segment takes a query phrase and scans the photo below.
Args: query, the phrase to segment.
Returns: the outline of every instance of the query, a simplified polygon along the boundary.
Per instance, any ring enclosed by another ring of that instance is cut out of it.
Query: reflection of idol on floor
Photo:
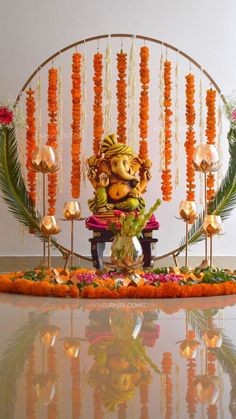
[[[157,311],[146,312],[142,313],[123,310],[106,309],[101,311],[92,311],[89,315],[89,325],[86,329],[86,340],[90,343],[89,350],[89,354],[94,358],[94,363],[88,374],[88,382],[96,391],[98,397],[100,397],[105,407],[114,412],[117,406],[125,411],[125,403],[134,397],[135,391],[138,389],[145,391],[153,379],[153,373],[158,372],[158,368],[147,355],[145,348],[146,346],[153,347],[159,337],[160,330],[160,326],[156,324],[158,317]]]

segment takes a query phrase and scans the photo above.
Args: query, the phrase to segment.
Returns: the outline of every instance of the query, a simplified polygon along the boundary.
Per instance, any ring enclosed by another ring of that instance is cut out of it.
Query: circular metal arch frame
[[[132,38],[141,40],[161,45],[162,46],[174,51],[185,58],[201,71],[206,77],[214,87],[225,105],[227,103],[226,99],[218,85],[208,72],[194,59],[183,51],[168,43],[162,41],[158,39],[141,35],[137,35],[124,33],[119,33],[117,34],[104,34],[83,39],[67,46],[53,54],[40,64],[27,80],[21,89],[16,99],[16,104],[20,99],[22,94],[26,89],[35,76],[50,62],[60,55],[67,51],[80,45],[83,45],[94,41],[98,41],[102,39],[117,38]],[[173,250],[160,256],[154,258],[154,260],[158,260],[163,259],[169,256],[172,256],[176,265],[177,265],[177,255],[185,248],[185,244]],[[71,251],[58,243],[55,243],[57,248],[64,256],[66,260],[65,267],[69,260],[70,255]],[[92,259],[86,256],[84,256],[78,253],[74,253],[74,255],[82,259],[91,261]]]

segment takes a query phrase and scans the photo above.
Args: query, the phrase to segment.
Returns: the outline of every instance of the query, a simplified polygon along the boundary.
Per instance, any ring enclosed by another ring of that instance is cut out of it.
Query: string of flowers
[[[132,41],[129,54],[128,77],[128,108],[129,112],[128,117],[128,141],[129,145],[134,148],[135,147],[136,131],[136,54],[135,41],[135,37],[132,37]]]
[[[26,370],[26,419],[36,419],[36,413],[35,409],[36,399],[36,394],[33,385],[33,378],[35,374],[35,348],[33,344],[28,360]]]
[[[48,132],[47,145],[52,147],[55,151],[57,148],[57,113],[58,109],[57,96],[58,70],[52,67],[48,72],[48,114],[49,118],[48,127]],[[48,215],[55,215],[55,210],[57,191],[57,172],[48,174]]]
[[[30,166],[32,155],[35,150],[37,146],[36,141],[36,133],[35,110],[35,98],[34,91],[30,88],[26,92],[27,95],[26,100],[26,122],[27,126],[26,131],[26,156],[27,178],[28,192],[33,204],[36,205],[36,173],[30,170]]]
[[[195,79],[193,74],[190,73],[185,77],[186,81],[186,87],[185,91],[186,95],[186,112],[185,114],[186,118],[186,122],[187,128],[185,145],[186,157],[186,199],[190,201],[195,201],[195,171],[192,164],[195,147],[195,130],[194,132],[195,116],[196,116],[195,111],[194,105],[195,101],[194,97],[195,95]]]
[[[162,371],[165,376],[166,380],[165,381],[165,392],[164,390],[166,404],[165,415],[166,419],[168,419],[172,418],[173,412],[173,408],[172,404],[173,400],[173,385],[171,376],[173,364],[172,356],[171,352],[165,352],[164,354],[163,352],[162,364],[161,362],[162,367]]]
[[[86,159],[84,147],[86,135],[87,112],[87,71],[86,52],[85,45],[84,47],[84,51],[82,56],[81,71],[81,155],[82,175],[82,179],[84,188],[86,188],[86,182],[87,178],[86,171],[87,171],[86,164]]]
[[[204,142],[204,106],[203,91],[202,74],[202,70],[201,73],[199,84],[199,130],[200,144],[202,145]],[[203,173],[201,172],[199,172],[200,181],[199,198],[200,203],[203,207],[204,203],[204,186]]]
[[[208,360],[207,367],[207,371],[210,376],[215,376],[216,372],[215,362],[216,360],[216,355],[208,350],[208,355],[207,353]],[[207,410],[207,414],[209,419],[217,419],[217,406],[216,404],[212,404],[208,406]]]
[[[221,142],[223,128],[222,125],[222,110],[219,102],[218,106],[217,125],[217,147],[220,159],[222,161],[223,157],[222,144],[222,140]],[[221,165],[219,169],[217,172],[217,187],[218,189],[223,178],[222,166]]]
[[[105,136],[111,133],[112,131],[112,55],[111,51],[110,36],[108,39],[105,55],[105,71],[104,92],[104,132]]]
[[[48,372],[54,379],[55,381],[57,374],[57,368],[56,355],[56,351],[54,347],[49,347],[47,353],[47,366]],[[53,398],[49,405],[47,407],[47,419],[53,419],[57,418],[58,412],[57,404],[58,400],[58,394],[57,389]]]
[[[126,75],[127,65],[127,54],[121,50],[117,55],[117,67],[118,77],[116,85],[117,107],[117,136],[118,142],[125,144],[127,140],[126,129],[126,121],[127,117],[126,113],[127,91]]]
[[[172,149],[171,138],[172,134],[171,129],[171,122],[172,124],[171,117],[172,114],[171,107],[171,62],[167,60],[164,63],[164,122],[164,131],[165,135],[164,146],[164,167],[162,171],[162,184],[161,188],[162,192],[162,196],[164,201],[170,201],[172,198],[172,176],[170,167],[172,158]]]
[[[25,148],[26,132],[26,128],[25,124],[21,124],[20,126],[16,127],[16,134],[18,139],[17,144],[18,142],[19,152],[19,158],[21,167],[22,175],[23,178],[26,184],[27,179],[26,178],[26,169],[25,171],[26,165],[26,157]],[[22,95],[21,93],[20,99],[18,105],[19,108],[21,113],[23,114]]]
[[[146,160],[148,156],[148,145],[147,141],[148,133],[149,108],[149,84],[150,80],[149,69],[149,48],[146,46],[142,46],[140,49],[140,78],[141,88],[139,106],[139,125],[140,133],[139,152],[139,156],[142,160]]]
[[[141,410],[140,419],[149,419],[148,407],[149,395],[149,384],[148,380],[146,380],[140,384],[140,394]]]
[[[128,143],[134,148],[135,144],[136,132],[136,57],[135,40],[135,36],[134,38],[133,36],[129,55],[128,78],[128,107],[129,111],[128,130]]]
[[[94,83],[94,100],[93,109],[94,113],[93,120],[93,149],[94,155],[98,157],[100,154],[100,148],[103,132],[103,121],[102,98],[103,91],[102,76],[102,72],[103,66],[102,61],[103,55],[98,52],[94,55],[93,65],[94,69],[94,75],[93,79]]]
[[[71,158],[72,158],[71,175],[71,193],[72,197],[76,199],[80,197],[81,175],[81,164],[80,160],[81,152],[81,92],[81,64],[82,54],[75,52],[72,57],[72,88],[71,92],[72,96],[72,125],[71,123],[72,131]]]
[[[118,410],[117,415],[118,419],[126,419],[127,417],[127,402],[125,402],[118,405]]]
[[[102,392],[100,387],[96,386],[93,391],[93,397],[94,415],[94,419],[103,419],[104,415],[103,417],[102,399]]]
[[[187,362],[187,389],[186,396],[187,408],[188,414],[190,418],[194,418],[194,417],[196,413],[196,408],[197,402],[196,393],[194,387],[194,382],[196,374],[196,363],[195,359],[188,359]],[[195,332],[191,330],[189,330],[187,339],[192,340],[196,339],[195,338]]]
[[[36,140],[37,146],[39,149],[42,145],[42,93],[41,76],[39,70],[37,74],[36,90],[35,94],[36,104]],[[40,208],[41,204],[41,189],[42,187],[41,182],[42,178],[40,175],[40,173],[36,173],[36,185],[37,191],[36,202],[36,206]]]
[[[72,358],[70,359],[71,365],[70,369],[72,380],[72,391],[71,389],[72,397],[72,414],[71,418],[73,419],[77,419],[80,417],[81,411],[81,404],[80,383],[80,359],[81,358],[77,357],[76,358]]]
[[[165,123],[164,102],[164,59],[163,52],[161,52],[160,62],[159,79],[159,124],[160,128],[159,133],[160,155],[160,170],[159,168],[160,174],[164,169],[164,152],[165,146],[164,148],[165,138]]]
[[[207,91],[206,98],[207,114],[206,123],[206,128],[205,132],[207,139],[207,144],[212,145],[216,144],[215,143],[216,133],[216,91],[212,89],[208,89]],[[214,199],[215,193],[215,188],[214,190],[215,182],[215,177],[213,173],[209,173],[207,176],[207,200],[209,201]]]
[[[61,66],[59,66],[58,73],[58,143],[59,159],[60,161],[58,175],[59,179],[58,186],[58,192],[62,193],[63,189],[63,160],[62,158],[63,154],[63,126],[62,121],[63,105],[62,96],[63,90],[62,92],[63,85],[62,74],[62,70]]]
[[[180,182],[180,166],[179,162],[180,150],[180,137],[179,116],[179,110],[180,106],[179,93],[179,66],[178,57],[177,55],[177,60],[175,68],[175,108],[174,112],[175,118],[175,132],[174,136],[175,144],[175,163],[176,167],[175,180],[175,188],[177,188]]]

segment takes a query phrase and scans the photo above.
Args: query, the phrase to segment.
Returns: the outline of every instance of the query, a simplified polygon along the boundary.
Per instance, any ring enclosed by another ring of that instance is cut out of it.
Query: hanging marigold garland
[[[215,143],[216,133],[216,91],[212,89],[208,89],[207,91],[206,98],[207,114],[206,123],[206,128],[205,132],[207,139],[207,144],[212,145],[216,144]],[[215,195],[215,188],[214,190],[215,182],[215,177],[213,173],[209,173],[207,176],[207,200],[213,200]]]
[[[195,116],[196,116],[195,111],[194,105],[195,101],[194,97],[195,95],[195,80],[194,75],[190,73],[185,77],[186,81],[186,91],[185,89],[186,97],[186,113],[185,111],[187,129],[186,136],[185,146],[186,154],[186,200],[193,201],[195,200],[195,171],[192,163],[193,161],[193,157],[195,149],[195,130],[194,132]]]
[[[149,67],[149,49],[146,45],[140,48],[140,78],[141,88],[139,108],[139,116],[140,120],[139,125],[140,132],[139,155],[140,158],[145,161],[148,156],[148,145],[147,141],[148,133],[149,108],[149,84],[150,80]]]
[[[96,419],[101,419],[105,416],[103,414],[102,397],[102,391],[100,387],[99,386],[95,386],[93,390],[93,402],[94,410],[93,408],[94,413],[93,418]]]
[[[48,72],[48,114],[49,118],[48,129],[48,134],[47,145],[52,147],[55,151],[57,148],[57,113],[58,109],[57,98],[58,76],[58,70],[52,67]],[[48,175],[48,215],[55,215],[55,210],[57,191],[57,171]]]
[[[171,108],[171,61],[166,60],[164,64],[164,122],[165,120],[164,129],[165,133],[164,148],[164,168],[162,171],[162,196],[164,201],[170,201],[172,197],[172,183],[171,179],[172,179],[171,171],[170,167],[172,158],[172,149],[171,138],[172,134],[171,129],[171,122],[172,124],[171,117],[172,113]]]
[[[116,84],[117,90],[116,94],[117,98],[117,136],[118,142],[125,144],[127,140],[126,129],[126,123],[127,117],[126,112],[127,90],[126,76],[127,64],[127,54],[122,51],[117,54],[117,63],[118,79]]]
[[[94,75],[93,79],[94,83],[94,100],[93,109],[94,113],[93,122],[93,151],[95,156],[100,156],[100,146],[102,138],[103,132],[103,121],[102,98],[103,91],[102,76],[102,72],[103,66],[102,61],[103,55],[98,52],[94,56],[93,64],[94,70]]]
[[[128,143],[133,147],[135,146],[136,130],[136,94],[136,54],[135,41],[135,37],[133,37],[129,55],[128,78],[128,107],[129,111],[128,134]]]
[[[26,134],[26,166],[28,170],[27,175],[28,192],[34,206],[36,202],[36,173],[30,170],[30,165],[33,153],[37,146],[36,141],[36,136],[35,113],[35,104],[34,91],[30,88],[26,93],[27,94],[26,101],[26,121],[27,125]]]
[[[79,53],[74,53],[72,59],[72,88],[71,92],[72,96],[72,135],[71,156],[72,160],[71,175],[71,193],[72,197],[76,199],[80,197],[81,173],[81,164],[80,160],[81,152],[81,65],[82,55]]]

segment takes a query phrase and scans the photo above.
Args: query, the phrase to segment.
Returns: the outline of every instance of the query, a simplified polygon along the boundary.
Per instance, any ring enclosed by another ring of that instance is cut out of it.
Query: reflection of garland
[[[194,387],[194,382],[196,374],[196,363],[195,359],[188,359],[187,362],[187,390],[186,395],[187,409],[189,417],[190,418],[194,418],[194,417],[196,413],[196,406],[197,402],[196,397],[196,393]],[[187,339],[191,340],[195,339],[195,332],[191,330],[189,330]]]
[[[216,355],[212,352],[208,350],[208,354],[207,355],[208,359],[207,368],[207,373],[211,376],[215,376],[216,374],[216,366],[215,368]],[[216,404],[211,404],[213,405],[209,405],[207,409],[208,418],[211,419],[217,419],[217,408]]]
[[[162,367],[162,371],[165,376],[164,392],[165,398],[165,414],[166,419],[170,419],[172,418],[173,410],[172,401],[173,403],[173,385],[171,376],[172,370],[173,365],[172,354],[171,352],[165,352],[164,354],[163,352]]]
[[[47,352],[48,372],[51,376],[56,378],[56,370],[57,366],[56,359],[56,352],[54,347],[49,347]],[[58,413],[57,405],[58,399],[58,389],[56,389],[55,394],[52,400],[48,406],[47,407],[47,418],[50,419],[54,419],[57,417]]]
[[[48,134],[47,145],[52,147],[55,151],[57,148],[57,113],[58,109],[57,98],[58,76],[58,70],[52,67],[48,72],[48,114],[49,118],[48,129]],[[55,210],[57,190],[57,172],[48,174],[48,215],[55,215]]]
[[[93,419],[103,419],[104,417],[103,413],[102,400],[102,392],[100,387],[98,386],[96,386],[93,391],[93,399],[94,415]]]
[[[35,412],[36,396],[35,391],[33,387],[33,378],[35,374],[35,349],[33,344],[31,351],[27,364],[26,371],[26,419],[36,419],[36,410]]]
[[[77,419],[80,417],[81,409],[81,402],[80,381],[80,359],[81,358],[77,357],[76,358],[72,358],[70,359],[71,365],[70,369],[72,380],[72,391],[71,389],[72,397],[72,414],[71,418],[73,419]]]

